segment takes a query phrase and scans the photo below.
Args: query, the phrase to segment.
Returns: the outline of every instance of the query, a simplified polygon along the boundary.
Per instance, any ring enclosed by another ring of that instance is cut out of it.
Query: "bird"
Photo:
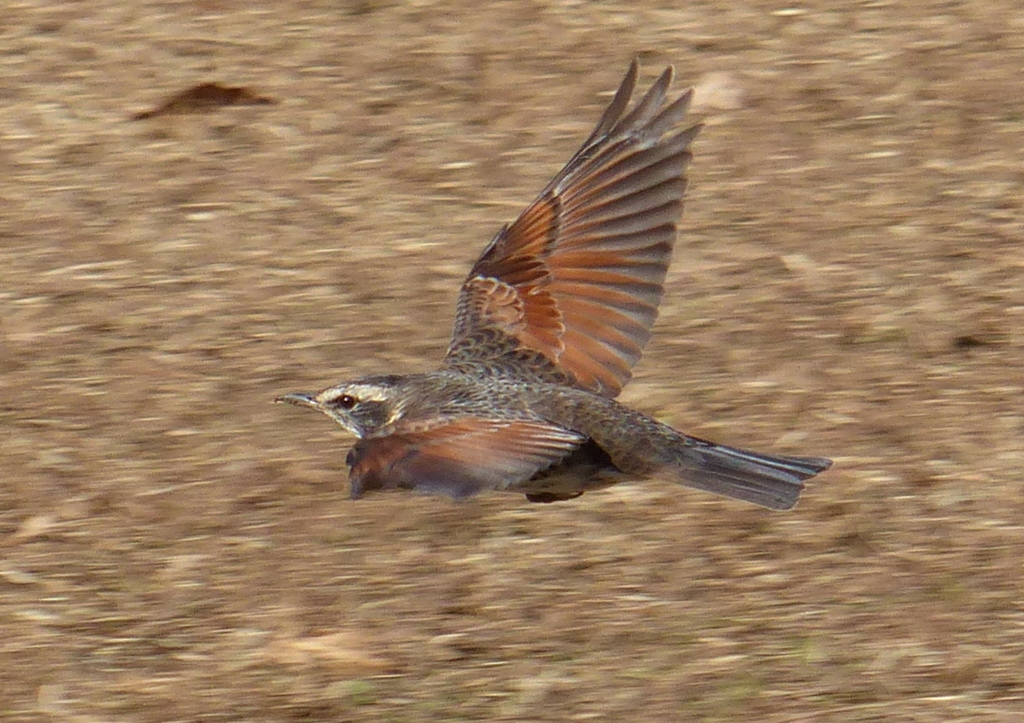
[[[652,333],[682,214],[692,143],[703,127],[698,122],[676,131],[686,118],[694,90],[670,97],[674,70],[670,65],[631,107],[640,67],[635,59],[590,136],[525,211],[493,237],[461,285],[451,341],[438,370],[420,373],[371,375],[327,387],[316,393],[287,393],[275,400],[320,411],[358,439],[347,455],[352,500],[379,490],[405,489],[459,499],[490,491],[515,492],[536,503],[560,502],[622,482],[657,478],[775,510],[793,509],[807,480],[831,467],[831,459],[767,454],[719,444],[686,434],[616,401]]]

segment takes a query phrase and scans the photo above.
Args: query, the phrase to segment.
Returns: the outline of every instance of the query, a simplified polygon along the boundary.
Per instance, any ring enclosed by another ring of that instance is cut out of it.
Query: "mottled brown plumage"
[[[830,467],[831,460],[758,454],[690,437],[614,401],[647,343],[657,312],[682,210],[690,145],[701,126],[670,133],[685,117],[692,92],[668,99],[672,71],[669,67],[627,113],[639,70],[635,61],[591,136],[527,210],[495,236],[461,287],[451,345],[439,371],[424,374],[376,376],[336,385],[315,394],[288,394],[279,400],[318,409],[360,438],[349,455],[353,498],[372,490],[400,488],[464,497],[488,490],[517,491],[536,503],[563,500],[625,480],[660,475],[686,485],[779,510],[793,507],[806,479]]]

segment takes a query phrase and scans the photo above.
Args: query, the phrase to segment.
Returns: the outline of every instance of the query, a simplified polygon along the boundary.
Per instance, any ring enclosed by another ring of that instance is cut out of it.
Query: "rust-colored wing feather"
[[[384,436],[364,438],[355,445],[348,457],[353,499],[371,490],[403,488],[460,498],[469,496],[487,489],[504,489],[510,485],[530,479],[535,474],[561,460],[586,439],[583,435],[542,421],[490,419],[473,417],[438,422]]]
[[[555,380],[612,397],[618,394],[641,355],[657,312],[681,214],[690,144],[701,127],[697,124],[675,135],[665,135],[684,119],[693,92],[689,91],[672,101],[666,96],[673,74],[669,67],[627,115],[626,110],[635,87],[638,69],[635,60],[616,94],[588,140],[536,200],[515,222],[498,233],[470,272],[459,298],[455,328],[445,363],[448,368],[487,367],[507,374]]]

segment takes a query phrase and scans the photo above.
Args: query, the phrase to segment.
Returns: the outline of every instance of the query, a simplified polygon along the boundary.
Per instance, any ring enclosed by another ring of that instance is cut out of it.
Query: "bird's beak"
[[[320,406],[311,395],[303,393],[291,393],[276,398],[274,401],[281,403],[289,403],[294,405],[307,407],[320,410]]]
[[[280,402],[313,409],[325,415],[337,423],[350,433],[361,437],[362,433],[344,413],[329,406],[325,406],[316,400],[316,394],[296,393],[291,393],[275,398],[274,402]]]

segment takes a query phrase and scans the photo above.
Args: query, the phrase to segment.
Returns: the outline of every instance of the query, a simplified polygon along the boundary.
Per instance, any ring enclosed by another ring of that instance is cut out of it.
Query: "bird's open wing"
[[[485,365],[509,374],[554,379],[614,398],[629,379],[648,339],[657,311],[681,213],[690,143],[701,128],[698,124],[674,135],[666,135],[685,118],[692,90],[671,101],[667,96],[673,70],[668,67],[642,99],[627,113],[639,70],[635,60],[592,135],[536,200],[516,221],[499,232],[470,272],[460,294],[454,333],[444,365],[453,369]]]
[[[368,490],[405,488],[433,494],[444,494],[457,498],[466,497],[488,489],[503,489],[512,484],[528,480],[536,473],[558,462],[586,439],[583,435],[542,421],[489,419],[472,417],[439,422],[385,436],[364,438],[354,446],[348,457],[353,498],[361,497]]]

